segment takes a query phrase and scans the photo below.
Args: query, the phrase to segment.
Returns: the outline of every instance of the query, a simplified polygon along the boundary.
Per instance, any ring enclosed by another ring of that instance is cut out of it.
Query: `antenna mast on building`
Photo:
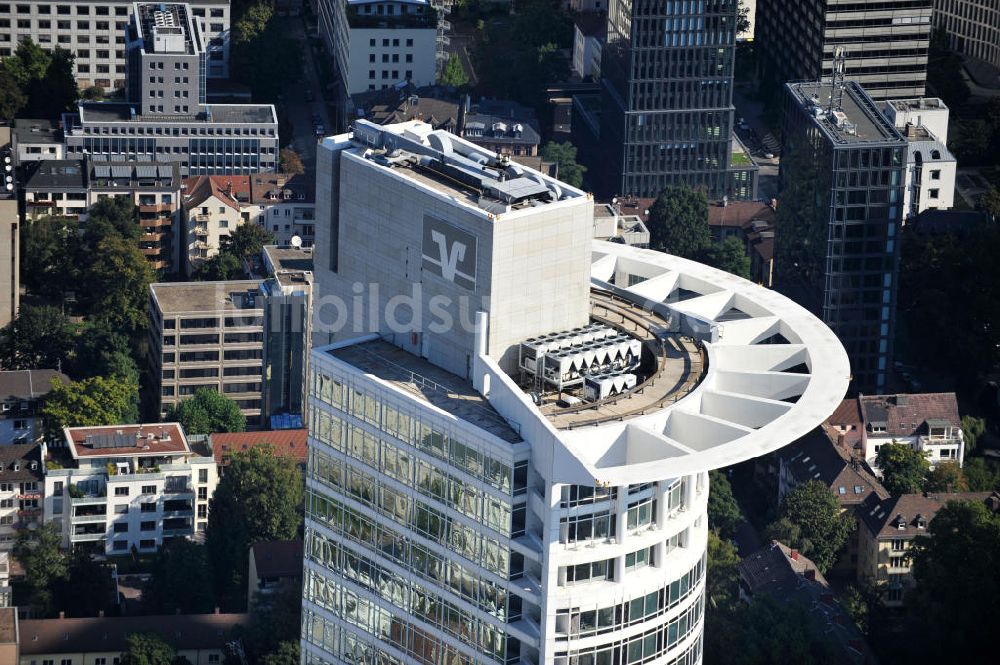
[[[828,111],[842,110],[842,105],[845,83],[846,57],[846,52],[844,46],[837,46],[834,50],[832,65],[831,84],[831,89],[829,105]]]

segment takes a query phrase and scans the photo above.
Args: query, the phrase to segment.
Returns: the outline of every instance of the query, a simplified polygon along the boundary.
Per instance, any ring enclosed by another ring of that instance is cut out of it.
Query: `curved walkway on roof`
[[[489,374],[484,387],[496,409],[517,425],[536,453],[548,457],[556,482],[624,485],[675,477],[735,464],[777,450],[811,431],[833,413],[847,391],[851,368],[844,348],[832,331],[818,318],[783,295],[726,272],[699,263],[659,252],[594,240],[591,284],[661,314],[675,330],[703,341],[709,365],[700,383],[688,395],[651,413],[569,430],[557,430],[519,390],[489,359],[482,356],[476,368]],[[554,438],[552,448],[536,444]]]

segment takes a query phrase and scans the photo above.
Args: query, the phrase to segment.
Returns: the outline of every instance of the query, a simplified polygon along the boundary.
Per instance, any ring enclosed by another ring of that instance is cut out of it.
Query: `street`
[[[288,16],[275,19],[302,45],[303,80],[286,87],[284,93],[284,100],[277,111],[286,116],[293,128],[292,148],[300,155],[307,174],[314,173],[315,166],[317,137],[314,132],[313,116],[319,116],[326,132],[332,132],[332,127],[322,97],[323,92],[303,18],[299,16]],[[307,101],[307,90],[313,95],[313,101]]]

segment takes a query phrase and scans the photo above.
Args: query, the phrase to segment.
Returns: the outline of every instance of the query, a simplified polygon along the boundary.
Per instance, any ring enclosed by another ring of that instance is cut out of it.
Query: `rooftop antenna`
[[[846,49],[842,46],[836,46],[834,52],[832,65],[831,86],[831,90],[828,111],[842,110],[843,98],[845,83],[846,55]]]

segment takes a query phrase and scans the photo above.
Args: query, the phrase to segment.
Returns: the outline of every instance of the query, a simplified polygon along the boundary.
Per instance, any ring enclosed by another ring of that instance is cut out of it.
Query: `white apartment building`
[[[665,254],[591,239],[594,206],[591,196],[533,170],[482,154],[474,144],[420,122],[378,126],[361,120],[350,134],[325,138],[319,149],[315,278],[325,304],[317,301],[314,325],[319,340],[311,356],[302,648],[304,664],[335,662],[553,664],[653,662],[690,665],[702,662],[709,470],[771,452],[812,430],[838,405],[850,378],[847,354],[831,331],[807,311],[775,292],[709,267]],[[353,295],[369,319],[360,326],[338,326],[335,300]]]
[[[436,9],[429,0],[319,0],[318,20],[320,32],[334,58],[344,86],[342,94],[345,98],[350,95],[388,87],[407,81],[417,86],[433,85],[436,81],[439,57],[443,57],[444,32],[448,26],[441,9]]]
[[[876,459],[881,446],[892,443],[904,444],[924,453],[932,468],[942,462],[957,463],[960,467],[964,461],[964,437],[955,393],[923,393],[874,396],[859,396],[858,401],[861,418],[861,442],[866,462],[878,473]],[[831,423],[845,431],[845,425],[841,423]]]
[[[106,555],[123,555],[135,550],[141,553],[153,552],[173,538],[191,538],[207,528],[208,504],[217,483],[217,472],[214,457],[204,444],[192,447],[178,423],[150,423],[152,424],[64,428],[65,447],[49,449],[44,481],[44,513],[46,522],[56,522],[62,529],[63,547],[75,549],[81,547]]]
[[[109,90],[125,87],[126,59],[126,30],[133,4],[132,0],[98,0],[94,2],[81,2],[77,0],[22,0],[0,3],[0,58],[12,55],[21,40],[29,38],[47,50],[59,47],[72,51],[75,56],[75,72],[80,89],[98,85]],[[212,78],[228,78],[231,12],[229,0],[196,0],[189,4],[207,43],[208,76]]]
[[[43,480],[42,462],[44,454],[44,444],[34,443],[0,445],[0,553],[12,550],[18,529],[35,528],[42,522]]]
[[[904,191],[904,218],[910,218],[928,209],[949,210],[954,204],[954,193],[957,168],[957,160],[947,147],[949,110],[942,100],[935,98],[917,98],[886,101],[883,111],[884,115],[896,126],[907,141],[907,158],[906,187]]]

